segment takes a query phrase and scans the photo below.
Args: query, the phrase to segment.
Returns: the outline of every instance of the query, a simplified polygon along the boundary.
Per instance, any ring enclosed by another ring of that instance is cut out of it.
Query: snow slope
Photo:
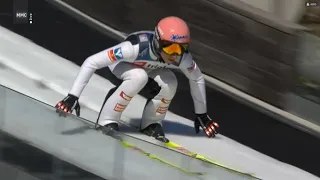
[[[0,83],[21,92],[47,103],[53,105],[66,95],[79,69],[79,67],[68,61],[38,46],[26,39],[0,27],[0,71],[6,70],[7,75],[1,74]],[[287,164],[278,161],[251,149],[228,138],[220,134],[216,139],[208,139],[203,136],[194,136],[191,122],[178,115],[168,112],[164,123],[169,139],[189,149],[211,158],[224,164],[246,171],[255,173],[260,178],[273,180],[294,179],[319,179],[318,177]],[[95,120],[105,95],[107,91],[113,87],[114,85],[104,78],[94,75],[85,89],[80,100],[82,108],[82,117],[95,122]],[[123,114],[125,119],[129,121],[140,118],[145,99],[140,96],[135,96],[130,104]],[[14,76],[15,73],[19,73],[36,83],[33,85],[23,85],[24,82]],[[126,132],[129,134],[143,138],[141,135],[131,132]],[[184,132],[184,135],[176,135],[176,131]],[[29,86],[34,88],[26,88]]]

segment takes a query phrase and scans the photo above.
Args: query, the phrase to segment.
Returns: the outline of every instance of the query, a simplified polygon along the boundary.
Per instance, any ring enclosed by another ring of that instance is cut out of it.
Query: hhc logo
[[[21,12],[17,12],[16,15],[17,18],[27,18],[28,16],[26,12],[22,13]]]

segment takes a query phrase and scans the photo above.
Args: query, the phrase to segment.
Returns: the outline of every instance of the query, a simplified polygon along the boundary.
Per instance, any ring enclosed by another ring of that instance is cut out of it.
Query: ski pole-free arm
[[[125,61],[132,62],[134,59],[135,54],[131,43],[127,41],[126,41],[119,44],[92,55],[87,58],[82,65],[78,74],[69,92],[69,94],[71,94],[77,97],[79,97],[92,76],[97,69],[100,69],[108,66],[120,61]]]
[[[181,70],[189,80],[190,87],[192,99],[193,99],[195,112],[197,114],[203,114],[207,112],[206,94],[206,90],[205,81],[204,79],[201,71],[194,60],[192,58],[191,54],[187,53],[189,54],[185,54],[182,60],[180,67]]]

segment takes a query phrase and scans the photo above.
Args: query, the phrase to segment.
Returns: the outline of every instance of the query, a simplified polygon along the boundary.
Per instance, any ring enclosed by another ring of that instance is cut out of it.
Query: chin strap
[[[162,63],[166,63],[165,62],[162,58],[160,54],[160,51],[155,48],[155,43],[154,45],[155,41],[154,43],[155,39],[153,39],[151,45],[150,43],[151,49],[154,54],[158,59],[157,60]]]
[[[155,56],[156,55],[159,59],[161,57],[160,54],[160,49],[156,49],[156,44],[155,46],[156,41],[155,43],[156,39],[154,35],[150,38],[152,38],[152,41],[150,45],[151,47],[151,49]]]
[[[162,63],[166,63],[165,62],[162,58],[158,58],[158,61]]]

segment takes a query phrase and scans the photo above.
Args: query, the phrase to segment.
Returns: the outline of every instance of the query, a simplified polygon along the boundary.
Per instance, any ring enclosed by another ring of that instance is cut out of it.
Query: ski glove
[[[80,106],[78,101],[78,97],[74,96],[75,95],[68,94],[64,99],[57,103],[57,105],[55,106],[57,109],[56,113],[61,113],[61,111],[68,113],[72,113],[73,110],[76,110],[76,115],[79,116],[80,116]]]
[[[199,133],[200,125],[201,127],[205,133],[209,138],[211,137],[215,137],[216,133],[217,135],[217,130],[219,127],[218,123],[214,122],[206,113],[204,114],[196,114],[197,117],[196,118],[194,122],[195,130],[197,135]]]

